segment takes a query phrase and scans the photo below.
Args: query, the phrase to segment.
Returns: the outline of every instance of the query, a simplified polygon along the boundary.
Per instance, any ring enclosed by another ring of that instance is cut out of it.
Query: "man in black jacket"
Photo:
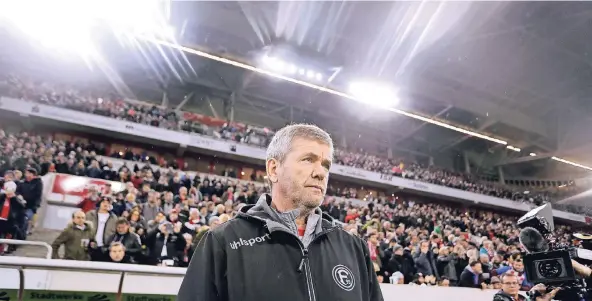
[[[26,203],[25,208],[25,222],[21,229],[26,230],[24,235],[32,229],[32,223],[33,217],[36,213],[41,204],[41,201],[43,189],[43,183],[41,179],[37,176],[37,170],[33,168],[28,168],[25,172],[25,177],[24,181],[20,182],[17,188],[17,195],[21,196]]]
[[[271,195],[263,195],[255,206],[244,206],[237,217],[208,232],[199,242],[178,294],[178,301],[291,300],[310,300],[379,301],[383,299],[366,244],[360,239],[351,235],[337,226],[331,217],[322,214],[319,207],[325,195],[333,151],[333,142],[326,132],[313,125],[290,125],[277,132],[268,147],[266,166],[268,179],[271,184]]]
[[[393,254],[390,259],[388,264],[389,274],[393,275],[396,272],[400,272],[404,277],[404,283],[406,284],[410,283],[413,279],[416,270],[415,270],[413,258],[410,251],[406,250],[400,245],[396,245],[393,249]]]
[[[141,255],[142,250],[142,246],[140,238],[137,234],[129,231],[130,225],[128,220],[124,218],[119,218],[116,223],[116,233],[109,237],[105,243],[104,247],[105,251],[110,251],[113,243],[119,242],[123,245],[126,258],[131,262],[135,262],[140,258],[136,258]]]

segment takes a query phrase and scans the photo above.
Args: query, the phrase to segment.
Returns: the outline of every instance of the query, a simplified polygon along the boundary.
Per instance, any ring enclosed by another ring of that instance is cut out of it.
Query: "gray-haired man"
[[[324,198],[333,154],[333,142],[329,135],[321,129],[312,125],[297,124],[285,127],[276,133],[267,150],[266,166],[268,179],[271,185],[271,195],[263,195],[255,206],[244,206],[238,216],[206,234],[199,243],[178,294],[178,301],[259,300],[361,300],[368,301],[383,300],[366,244],[337,226],[328,215],[323,215],[318,207]]]

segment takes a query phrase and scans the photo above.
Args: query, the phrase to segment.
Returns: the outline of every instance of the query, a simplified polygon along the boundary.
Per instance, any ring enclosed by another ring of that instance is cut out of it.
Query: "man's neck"
[[[271,204],[272,208],[273,208],[279,212],[283,213],[288,212],[294,210],[299,210],[298,215],[298,219],[302,219],[306,220],[306,219],[314,210],[307,208],[303,207],[295,206],[294,202],[281,195],[278,191],[272,191],[271,196],[272,196],[272,200]]]

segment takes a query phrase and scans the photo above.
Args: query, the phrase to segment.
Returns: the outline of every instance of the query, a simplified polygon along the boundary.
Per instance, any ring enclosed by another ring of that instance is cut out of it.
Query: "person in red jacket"
[[[350,220],[355,220],[360,216],[357,211],[356,209],[351,209],[348,213],[345,218],[345,223],[349,223]]]
[[[89,189],[88,195],[79,203],[78,202],[77,207],[81,209],[84,213],[86,213],[97,208],[97,203],[100,199],[100,196],[98,190],[95,186],[91,186]]]
[[[21,224],[21,221],[24,217],[24,211],[25,201],[17,197],[16,194],[17,185],[13,181],[9,181],[4,184],[2,193],[0,193],[0,238],[12,239],[16,228]],[[8,249],[6,245],[0,245],[0,255],[4,253]]]

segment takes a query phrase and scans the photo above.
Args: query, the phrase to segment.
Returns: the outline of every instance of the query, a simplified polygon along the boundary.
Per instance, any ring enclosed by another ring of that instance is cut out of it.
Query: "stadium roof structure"
[[[244,62],[255,63],[265,50],[274,45],[289,45],[310,62],[339,67],[340,71],[328,86],[344,91],[347,83],[361,77],[390,83],[397,88],[400,101],[397,108],[507,141],[515,149],[394,113],[377,110],[336,96],[187,53],[155,46],[132,59],[118,50],[109,49],[107,56],[125,84],[141,99],[163,100],[162,91],[167,91],[166,103],[170,106],[225,115],[231,106],[235,120],[263,126],[277,127],[290,122],[314,122],[328,129],[338,138],[344,137],[349,147],[391,149],[424,157],[433,157],[462,150],[481,155],[472,159],[490,167],[502,166],[511,174],[554,176],[587,171],[549,159],[559,157],[583,164],[592,164],[587,155],[592,153],[592,102],[587,99],[592,90],[592,39],[587,28],[592,12],[592,4],[585,2],[342,2],[257,2],[179,1],[171,3],[171,19],[180,45]]]

